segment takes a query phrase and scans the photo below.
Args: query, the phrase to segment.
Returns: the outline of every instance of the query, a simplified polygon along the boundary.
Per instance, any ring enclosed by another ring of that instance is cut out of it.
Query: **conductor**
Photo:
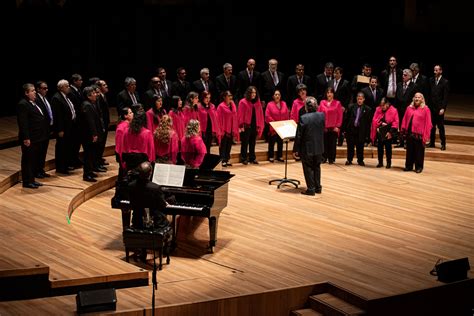
[[[320,167],[324,150],[324,138],[325,116],[323,112],[317,112],[318,104],[315,98],[310,96],[306,98],[305,104],[306,114],[302,115],[298,124],[296,133],[294,150],[301,158],[305,180],[307,187],[306,191],[302,191],[301,194],[313,196],[317,193],[319,194],[322,192],[321,179],[321,169]]]
[[[136,169],[139,177],[128,184],[130,200],[130,205],[133,210],[132,224],[134,228],[144,228],[144,216],[149,214],[146,214],[145,209],[148,208],[150,213],[152,222],[149,220],[146,221],[146,226],[151,226],[152,223],[155,228],[169,224],[169,223],[166,217],[162,212],[168,204],[164,197],[164,194],[159,185],[151,181],[150,179],[152,172],[152,166],[150,162],[146,161],[140,164]]]

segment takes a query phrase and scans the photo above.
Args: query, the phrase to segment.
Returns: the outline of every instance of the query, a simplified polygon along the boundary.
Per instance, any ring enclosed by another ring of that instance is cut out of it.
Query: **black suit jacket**
[[[97,98],[98,110],[99,108],[105,130],[107,130],[110,123],[109,102],[108,104],[107,98],[101,95],[100,94]]]
[[[85,142],[92,143],[93,136],[97,136],[99,141],[103,140],[105,130],[103,124],[100,111],[97,104],[94,104],[87,100],[82,103],[81,109],[81,113],[82,117],[80,121],[81,130],[81,134]]]
[[[211,94],[211,102],[214,103],[215,103],[218,98],[216,88],[214,83],[209,78],[208,83],[208,87],[209,91]],[[199,95],[199,97],[204,90],[205,92],[205,87],[201,80],[200,79],[193,82],[191,90],[197,92]]]
[[[131,108],[133,104],[133,102],[127,90],[125,89],[124,88],[117,96],[117,109],[118,113],[121,113],[121,111],[124,107],[128,107]],[[137,93],[135,91],[135,96],[137,100],[137,102],[140,102],[140,99]]]
[[[322,155],[324,151],[324,138],[325,116],[323,112],[310,112],[301,116],[296,133],[294,151],[298,152],[302,160],[309,159],[313,156]]]
[[[371,109],[373,113],[378,105],[379,105],[381,100],[383,96],[383,90],[377,86],[376,91],[376,99],[374,100],[372,89],[370,87],[366,87],[361,90],[364,94],[365,98],[365,104],[369,106]]]
[[[348,81],[341,78],[338,84],[337,90],[335,91],[334,98],[335,99],[341,102],[341,105],[346,109],[347,109],[350,103],[351,95],[351,90],[350,85]],[[330,81],[329,80],[328,87],[334,88],[335,81],[334,79]]]
[[[23,99],[19,101],[17,111],[17,119],[19,131],[19,139],[22,143],[23,140],[29,139],[31,143],[35,143],[47,140],[49,137],[49,123],[47,119],[47,113],[42,110],[43,114],[39,111],[37,107],[27,100],[23,98]]]
[[[408,106],[412,101],[415,93],[416,93],[415,88],[415,86],[412,81],[410,81],[405,92],[403,90],[403,83],[401,82],[400,81],[397,85],[396,96],[395,105],[397,109],[401,109],[403,110],[407,108]]]
[[[383,90],[386,94],[388,91],[389,77],[391,74],[391,70],[389,69],[384,69],[381,73],[379,77],[379,85]],[[403,72],[400,68],[396,68],[395,72],[396,84],[401,83],[402,81],[402,76]]]
[[[221,74],[217,76],[215,80],[217,93],[217,100],[220,100],[221,95],[224,91],[229,90],[234,96],[236,92],[236,77],[235,75],[231,75],[230,79],[230,83],[228,84],[224,74]]]
[[[60,92],[58,92],[51,98],[51,105],[53,109],[53,116],[55,120],[54,128],[56,132],[63,132],[67,135],[69,135],[72,129],[73,122],[74,122],[72,118],[73,114],[66,100]],[[76,117],[80,113],[76,111]]]
[[[322,100],[326,98],[326,97],[324,94],[329,82],[328,83],[325,73],[321,73],[316,76],[315,95],[317,99],[318,103]],[[332,77],[329,81],[330,81],[333,79]]]
[[[246,90],[249,86],[255,86],[260,93],[260,82],[261,76],[260,72],[254,70],[252,75],[252,79],[251,81],[248,75],[247,70],[248,69],[245,69],[238,73],[236,80],[236,96],[234,96],[234,100],[238,101],[243,98]]]
[[[431,99],[428,101],[425,100],[427,104],[430,108],[438,113],[440,109],[446,109],[448,101],[449,87],[449,81],[442,76],[437,86],[434,77],[430,78],[430,91]]]
[[[37,95],[36,100],[37,105],[40,107],[43,112],[44,113],[49,125],[51,121],[51,118],[50,118],[48,113],[47,106],[44,102],[42,98],[43,97],[41,97]],[[53,111],[51,103],[49,100],[47,100],[49,103],[51,107],[51,112]],[[53,124],[54,122],[54,115],[53,117]]]
[[[371,121],[372,116],[370,107],[364,104],[361,107],[361,111],[359,120],[358,133],[358,139],[353,140],[360,143],[369,141]],[[349,134],[355,134],[357,127],[354,125],[357,114],[358,103],[355,103],[350,105],[346,116],[346,120],[344,124],[344,131]]]
[[[429,79],[425,76],[421,74],[419,74],[417,79],[416,82],[413,81],[415,85],[415,92],[419,92],[422,93],[425,99],[425,103],[426,101],[427,105],[430,99],[430,84]]]
[[[286,90],[287,88],[287,100],[288,104],[292,104],[293,101],[297,98],[296,87],[299,83],[298,80],[297,75],[293,75],[289,77],[288,77]],[[308,75],[304,75],[301,82],[307,86],[307,96],[312,95],[312,83],[311,79]]]
[[[182,101],[186,100],[186,98],[188,94],[191,90],[191,85],[189,82],[185,81],[181,82],[179,80],[174,82],[173,81],[171,88],[171,95],[174,96],[176,95],[180,97]]]
[[[274,84],[273,78],[269,70],[267,70],[261,74],[261,78],[260,82],[261,86],[260,91],[261,95],[261,99],[267,103],[273,100],[273,95],[276,90],[280,90],[283,100],[286,100],[286,92],[284,78],[284,73],[277,71],[277,75],[279,80],[277,85]]]
[[[164,210],[166,206],[166,203],[163,192],[160,186],[154,182],[148,181],[135,180],[130,182],[128,186],[129,189],[130,205],[133,209],[141,209],[148,208],[160,211]]]

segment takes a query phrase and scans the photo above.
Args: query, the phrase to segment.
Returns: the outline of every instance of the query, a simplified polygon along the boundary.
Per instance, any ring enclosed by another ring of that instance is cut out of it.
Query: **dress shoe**
[[[76,170],[76,167],[70,166],[66,168],[68,169],[66,170],[73,171],[75,168]]]
[[[444,151],[446,150],[446,145],[441,145],[441,150]]]
[[[402,170],[405,172],[411,171],[414,169],[412,168],[408,168],[406,167]]]
[[[431,148],[435,148],[435,144],[430,142],[427,146],[427,147]]]
[[[376,168],[380,168],[383,167],[383,163],[378,163],[376,167]]]
[[[90,175],[88,176],[83,177],[83,180],[89,182],[97,182],[97,180],[91,176]]]
[[[99,175],[93,172],[90,172],[88,175],[94,178],[97,178],[98,176]]]
[[[386,169],[390,169],[391,167],[391,162],[387,162]]]
[[[309,190],[305,190],[307,191],[302,191],[301,194],[306,195],[313,196],[315,195],[315,191]]]
[[[318,189],[320,190],[316,190],[315,193],[317,194],[321,194],[322,193],[322,189]]]
[[[323,159],[321,163],[323,164],[327,162],[327,161],[326,157],[325,159]]]
[[[63,175],[68,175],[71,173],[67,170],[58,169],[57,168],[56,173],[65,174]]]
[[[39,187],[44,185],[43,184],[39,182],[35,181],[31,183],[33,183],[35,185]]]
[[[41,174],[44,178],[48,178],[51,176],[45,172],[42,172]]]
[[[107,169],[99,167],[97,167],[92,170],[95,172],[107,172]]]
[[[35,175],[35,179],[36,178],[42,179],[46,177],[41,173],[39,173]]]
[[[242,163],[244,165],[248,165],[248,161],[247,160],[243,160]]]
[[[260,163],[256,160],[254,160],[250,162],[253,164],[258,164]]]
[[[421,173],[422,172],[422,168],[418,168],[414,171],[417,173]]]
[[[277,158],[277,161],[282,162],[284,162],[284,159],[282,158]]]
[[[352,162],[351,161],[347,161],[346,160],[345,165],[352,165]]]
[[[227,162],[227,167],[231,167],[233,165],[231,163]]]
[[[226,162],[222,162],[222,167],[227,167],[227,163]]]
[[[269,162],[274,163],[274,158],[269,158]]]
[[[365,163],[362,161],[361,161],[357,163],[359,164],[357,165],[361,166],[365,166]]]
[[[33,183],[23,183],[22,187],[23,186],[25,188],[38,189],[38,186]]]

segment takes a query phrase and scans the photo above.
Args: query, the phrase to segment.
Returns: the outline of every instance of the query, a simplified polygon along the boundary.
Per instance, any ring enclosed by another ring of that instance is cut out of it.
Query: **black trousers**
[[[241,145],[241,161],[252,161],[256,160],[255,148],[256,144],[257,133],[256,128],[249,127],[244,129],[244,131],[240,133]]]
[[[334,162],[336,158],[336,150],[338,137],[338,133],[335,132],[331,130],[332,131],[326,131],[324,134],[324,149],[325,151],[323,155],[323,158],[329,160],[329,162]]]
[[[322,155],[313,155],[311,156],[306,156],[301,158],[302,163],[305,180],[307,186],[307,190],[313,192],[322,190],[321,181],[321,169],[320,167],[322,159]]]
[[[421,139],[413,138],[415,137],[408,136],[406,142],[406,158],[405,167],[408,169],[413,169],[413,164],[415,165],[415,169],[423,169],[424,159],[425,147]]]
[[[392,139],[388,139],[383,141],[378,141],[377,148],[378,157],[378,161],[381,165],[383,162],[384,150],[385,148],[386,155],[386,159],[389,164],[391,162],[392,154]]]
[[[108,135],[108,130],[105,130],[105,131],[101,137],[100,136],[100,141],[98,141],[97,147],[97,151],[96,158],[95,167],[97,167],[100,165],[102,165],[102,161],[105,148]]]
[[[357,160],[359,163],[364,161],[364,141],[360,142],[359,139],[359,132],[357,129],[354,133],[346,134],[347,150],[347,160],[351,163],[354,157],[354,145],[356,148]]]
[[[24,184],[34,182],[35,180],[35,176],[38,171],[39,167],[39,161],[38,157],[40,148],[40,142],[34,143],[30,143],[30,146],[25,146],[22,141],[21,148],[22,152],[21,163],[21,169],[22,181]]]
[[[46,158],[49,145],[49,139],[47,139],[39,143],[38,158],[38,167],[36,171],[35,169],[35,174],[39,174],[38,173],[44,172]]]
[[[204,132],[202,132],[202,138],[207,150],[207,153],[210,153],[213,137],[212,130]]]
[[[70,134],[65,133],[63,137],[57,137],[55,151],[55,156],[56,170],[62,172],[67,171],[67,167],[73,165],[73,149],[72,138]]]
[[[219,153],[221,158],[223,162],[228,162],[230,159],[230,154],[232,146],[232,143],[233,139],[231,135],[224,135],[221,140],[219,148]]]
[[[436,127],[438,127],[440,136],[441,145],[446,145],[445,127],[444,124],[444,114],[440,116],[438,112],[434,113],[432,113],[436,111],[431,112],[432,125],[433,125],[431,130],[430,137],[430,142],[431,144],[435,144],[436,131]]]
[[[99,142],[95,142],[95,143],[90,140],[82,140],[83,148],[84,148],[83,159],[83,177],[90,176],[93,172],[94,167],[97,160],[97,154],[99,146]]]
[[[273,135],[269,135],[268,138],[268,158],[274,158],[274,148],[275,142],[277,145],[277,158],[280,159],[283,157],[283,140],[278,136],[280,135],[277,134]]]

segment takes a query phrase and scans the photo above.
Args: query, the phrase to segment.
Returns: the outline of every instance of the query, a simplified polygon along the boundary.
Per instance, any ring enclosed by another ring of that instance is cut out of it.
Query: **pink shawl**
[[[268,123],[275,121],[289,120],[289,112],[286,104],[284,101],[280,101],[280,109],[279,109],[274,101],[272,101],[267,104],[265,115],[265,122]],[[276,134],[276,132],[270,124],[269,128],[269,132],[271,136]]]
[[[262,135],[264,127],[264,117],[262,105],[260,100],[258,100],[253,104],[249,101],[244,98],[240,100],[238,108],[238,122],[239,128],[243,128],[246,126],[250,126],[252,117],[252,109],[255,108],[256,120],[256,129],[258,137]]]

